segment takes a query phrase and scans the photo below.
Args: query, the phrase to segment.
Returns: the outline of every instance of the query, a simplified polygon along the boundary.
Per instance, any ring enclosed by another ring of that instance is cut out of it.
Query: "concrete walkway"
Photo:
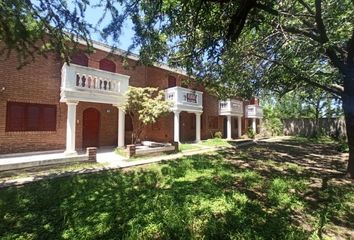
[[[73,170],[61,172],[53,174],[53,173],[46,174],[42,172],[37,174],[34,172],[29,176],[17,178],[9,178],[4,180],[0,180],[0,188],[5,188],[3,187],[22,185],[31,182],[39,181],[44,179],[48,179],[86,173],[92,173],[107,170],[127,168],[136,166],[149,164],[163,161],[167,161],[174,160],[179,158],[221,150],[229,148],[233,148],[245,145],[253,144],[258,141],[250,141],[246,142],[243,140],[234,140],[233,142],[235,143],[233,147],[205,147],[204,145],[202,149],[196,149],[188,150],[174,154],[155,156],[138,159],[134,160],[135,159],[130,160],[114,153],[111,148],[104,149],[100,149],[97,154],[97,162],[100,164],[92,164],[88,167],[85,167]],[[276,137],[278,138],[264,139],[260,141],[280,141],[288,137]],[[46,156],[61,156],[62,153],[49,153],[39,157],[36,159],[43,158]],[[35,156],[27,156],[27,159],[35,159]],[[0,158],[0,162],[4,160],[4,158]]]

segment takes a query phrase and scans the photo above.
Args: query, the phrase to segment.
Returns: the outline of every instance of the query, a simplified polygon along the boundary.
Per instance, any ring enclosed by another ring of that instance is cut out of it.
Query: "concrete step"
[[[42,154],[10,156],[0,158],[0,171],[14,170],[17,169],[33,167],[40,166],[57,164],[72,163],[79,162],[88,161],[88,156],[84,154],[78,155],[67,156],[62,153],[49,153],[45,154]]]

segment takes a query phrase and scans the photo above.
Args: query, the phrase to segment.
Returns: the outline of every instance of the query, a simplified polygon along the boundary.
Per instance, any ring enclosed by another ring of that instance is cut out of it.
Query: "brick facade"
[[[56,55],[49,55],[48,58],[37,57],[34,62],[17,70],[17,60],[14,56],[0,62],[0,154],[6,153],[32,151],[60,149],[65,149],[66,137],[67,104],[60,102],[61,68],[63,63]],[[50,104],[55,104],[57,107],[56,130],[47,132],[6,132],[6,105],[8,101]],[[164,89],[168,88],[168,76],[176,77],[177,86],[181,86],[185,76],[158,67],[139,65],[134,61],[128,58],[129,68],[123,66],[121,57],[110,58],[107,52],[100,50],[95,50],[88,58],[88,67],[99,68],[101,59],[107,58],[115,62],[116,72],[130,76],[129,85],[141,87],[150,86]],[[94,108],[100,112],[99,140],[99,146],[117,146],[118,108],[111,105],[95,103],[79,102],[76,115],[76,148],[81,150],[83,141],[82,133],[83,129],[83,111],[88,108]],[[208,139],[217,131],[224,132],[224,117],[218,116],[218,99],[204,91],[203,98],[203,113],[201,117],[201,139]],[[143,138],[156,141],[173,142],[173,112],[167,115],[163,117],[155,124],[144,129]],[[180,131],[181,141],[195,141],[195,114],[182,112],[180,116]],[[218,117],[217,129],[209,129],[209,118]],[[126,131],[126,144],[129,144],[130,133]],[[243,118],[243,133],[247,127],[247,121]],[[233,126],[232,136],[237,137],[237,132]],[[197,85],[198,90],[203,89]]]

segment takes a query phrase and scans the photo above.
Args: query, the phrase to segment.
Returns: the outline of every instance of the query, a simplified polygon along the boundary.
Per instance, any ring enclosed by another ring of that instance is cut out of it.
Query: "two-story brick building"
[[[128,86],[147,87],[145,86],[157,87],[165,90],[167,99],[171,100],[174,104],[169,115],[160,118],[157,123],[145,128],[143,135],[144,139],[166,142],[177,141],[192,141],[211,138],[216,131],[222,132],[227,139],[236,138],[245,132],[248,126],[253,126],[256,130],[262,116],[262,110],[255,101],[249,103],[238,100],[222,101],[204,91],[202,87],[194,83],[185,86],[183,79],[189,78],[184,72],[164,65],[146,66],[137,64],[138,57],[131,54],[128,58],[128,65],[122,62],[118,54],[112,56],[110,47],[99,43],[94,43],[94,53],[87,55],[83,53],[73,56],[71,64],[66,64],[54,53],[47,58],[39,57],[32,63],[17,70],[17,60],[14,56],[0,62],[0,153],[9,153],[45,150],[64,149],[69,154],[89,146],[123,146],[129,142],[132,129],[131,119],[121,109]]]

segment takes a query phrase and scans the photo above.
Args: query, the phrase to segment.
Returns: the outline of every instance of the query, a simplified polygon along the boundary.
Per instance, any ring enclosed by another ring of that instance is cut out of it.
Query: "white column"
[[[255,134],[256,132],[256,118],[253,118],[252,121],[252,128]]]
[[[196,142],[200,142],[201,138],[201,113],[195,113],[196,117]]]
[[[174,140],[175,142],[179,142],[180,140],[179,136],[180,126],[180,121],[179,114],[180,116],[180,111],[174,111]]]
[[[232,124],[231,120],[232,118],[231,116],[227,116],[227,139],[230,140],[232,139]]]
[[[118,108],[118,147],[124,147],[125,143],[125,113],[122,108]]]
[[[74,102],[66,102],[68,107],[67,110],[67,126],[66,133],[66,149],[64,153],[68,155],[77,153],[75,149],[75,145],[76,127],[76,107],[78,103],[77,101],[72,101]]]
[[[241,122],[242,117],[240,116],[238,116],[238,138],[240,138],[242,134],[242,120]]]

